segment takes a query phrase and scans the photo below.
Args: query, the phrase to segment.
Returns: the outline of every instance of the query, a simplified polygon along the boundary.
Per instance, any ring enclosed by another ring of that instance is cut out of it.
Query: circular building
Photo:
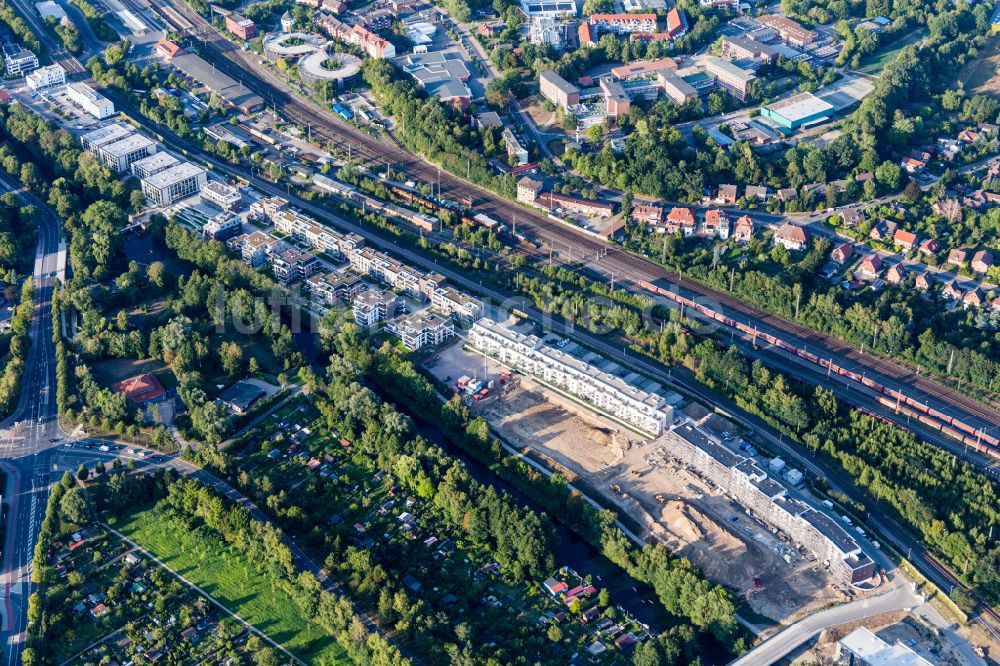
[[[321,81],[332,81],[338,83],[338,87],[343,88],[345,83],[349,81],[358,74],[362,65],[361,59],[349,53],[338,53],[322,48],[311,53],[299,61],[300,76],[303,82],[310,83]]]
[[[281,59],[292,61],[296,61],[322,48],[326,40],[318,34],[302,32],[290,32],[288,33],[273,33],[266,35],[262,43],[265,56],[271,62],[275,62]]]

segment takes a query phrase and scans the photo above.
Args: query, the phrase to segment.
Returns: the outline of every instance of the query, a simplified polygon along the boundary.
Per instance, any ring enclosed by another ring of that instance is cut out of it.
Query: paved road
[[[859,620],[890,611],[911,608],[923,603],[923,599],[914,592],[911,585],[902,582],[897,584],[886,594],[869,599],[861,600],[815,613],[783,630],[733,662],[729,666],[764,666],[773,664],[826,628]]]

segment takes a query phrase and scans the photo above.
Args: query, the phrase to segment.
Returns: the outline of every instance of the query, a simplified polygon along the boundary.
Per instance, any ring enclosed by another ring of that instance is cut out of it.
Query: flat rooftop
[[[575,92],[579,92],[579,88],[567,81],[555,72],[551,70],[547,70],[540,73],[540,80],[543,80],[554,86],[567,95]]]
[[[149,156],[133,162],[133,166],[150,171],[160,171],[180,163],[180,161],[170,153],[160,151]]]
[[[829,516],[822,512],[814,509],[801,514],[802,519],[809,523],[828,539],[841,551],[846,554],[851,554],[859,551],[860,547],[855,539]]]
[[[869,666],[933,666],[930,662],[900,643],[890,645],[866,628],[859,627],[840,641],[841,646],[860,658]]]
[[[820,114],[830,114],[835,110],[833,106],[810,93],[806,92],[795,95],[766,106],[769,111],[779,114],[790,121],[800,120],[813,117]]]
[[[205,172],[205,169],[197,165],[186,162],[147,177],[144,181],[156,189],[162,189]]]
[[[187,76],[209,89],[218,93],[235,106],[242,107],[263,106],[264,100],[248,88],[215,68],[199,56],[192,53],[176,55],[170,60],[170,64],[174,66]]]
[[[112,143],[106,144],[101,147],[101,152],[114,157],[124,156],[136,151],[155,145],[155,141],[141,134],[135,133]]]
[[[134,133],[135,129],[131,126],[123,123],[115,123],[91,131],[86,133],[81,136],[81,140],[90,145],[97,147],[119,140]]]

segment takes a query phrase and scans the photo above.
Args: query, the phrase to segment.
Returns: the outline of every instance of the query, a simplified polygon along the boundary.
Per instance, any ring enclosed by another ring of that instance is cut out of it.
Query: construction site
[[[428,362],[427,370],[464,397],[474,415],[482,415],[505,443],[564,474],[571,482],[640,525],[643,540],[659,540],[703,569],[708,577],[741,592],[754,612],[775,621],[787,622],[805,612],[848,598],[849,593],[831,577],[822,564],[745,513],[723,493],[674,461],[660,439],[651,440],[598,413],[575,398],[529,377],[514,373],[457,341]],[[734,426],[697,403],[678,404],[677,418],[689,418],[720,437],[734,432]]]

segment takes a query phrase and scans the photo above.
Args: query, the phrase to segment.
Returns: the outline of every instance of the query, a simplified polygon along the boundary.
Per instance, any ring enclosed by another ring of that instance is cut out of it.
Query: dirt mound
[[[687,504],[677,500],[671,500],[665,504],[661,512],[661,519],[664,525],[684,543],[689,544],[704,539],[704,533],[694,521],[689,517]]]

